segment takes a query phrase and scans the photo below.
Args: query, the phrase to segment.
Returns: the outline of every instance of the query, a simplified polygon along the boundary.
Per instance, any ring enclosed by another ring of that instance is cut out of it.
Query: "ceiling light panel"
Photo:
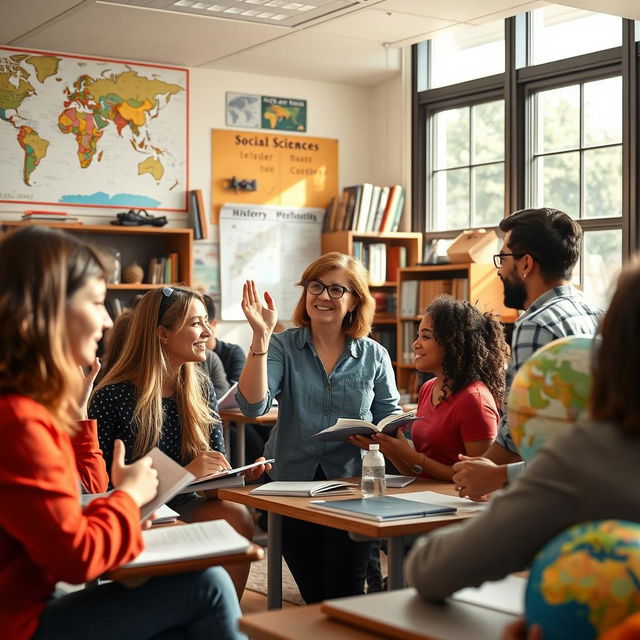
[[[362,0],[303,0],[299,1],[289,0],[97,0],[102,4],[112,4],[211,17],[263,24],[272,24],[280,26],[296,27],[308,21],[327,16],[353,6],[361,4]]]

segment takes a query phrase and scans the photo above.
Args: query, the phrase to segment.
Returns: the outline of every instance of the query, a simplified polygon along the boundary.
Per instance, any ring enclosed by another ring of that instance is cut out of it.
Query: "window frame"
[[[622,77],[622,211],[621,217],[595,218],[575,218],[584,231],[622,229],[622,257],[623,265],[640,246],[639,230],[640,138],[640,84],[639,71],[640,42],[636,42],[635,21],[621,18],[622,46],[531,66],[525,66],[530,59],[529,17],[528,13],[505,19],[505,73],[428,90],[429,42],[412,46],[412,229],[423,232],[425,240],[454,238],[460,230],[431,231],[426,227],[431,215],[432,174],[430,153],[432,116],[443,109],[466,106],[501,98],[505,100],[504,215],[526,206],[531,200],[529,173],[533,132],[530,103],[533,92],[618,75]]]

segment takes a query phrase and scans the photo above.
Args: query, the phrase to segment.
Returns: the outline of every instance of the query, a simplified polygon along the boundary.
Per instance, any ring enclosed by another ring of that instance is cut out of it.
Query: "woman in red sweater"
[[[452,467],[458,460],[458,455],[481,456],[496,437],[499,413],[505,382],[505,368],[508,352],[502,327],[496,318],[489,313],[482,313],[471,304],[444,295],[435,299],[426,309],[418,330],[418,336],[413,345],[416,370],[435,375],[423,385],[420,391],[417,414],[421,418],[412,425],[410,442],[400,430],[396,437],[376,433],[372,439],[354,435],[351,441],[366,449],[370,442],[378,442],[382,452],[401,473],[450,481],[453,474]]]
[[[79,367],[95,364],[96,345],[111,322],[105,310],[105,268],[99,256],[88,245],[62,232],[36,226],[26,227],[4,236],[0,243],[0,467],[0,634],[12,640],[166,638],[240,638],[236,630],[239,607],[230,578],[221,568],[149,580],[133,590],[116,583],[92,587],[59,597],[54,588],[58,581],[77,583],[94,580],[106,571],[134,559],[143,547],[139,508],[157,493],[157,477],[147,457],[125,466],[123,443],[116,443],[112,476],[115,491],[107,497],[94,500],[83,511],[80,501],[81,482],[90,493],[106,491],[108,478],[97,440],[96,422],[86,419],[87,391],[98,369],[97,363],[86,380]]]

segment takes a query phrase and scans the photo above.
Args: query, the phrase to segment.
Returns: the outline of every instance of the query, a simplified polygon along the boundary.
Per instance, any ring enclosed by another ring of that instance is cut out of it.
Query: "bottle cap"
[[[369,447],[369,451],[378,451],[380,447],[380,445],[378,444],[370,444]]]

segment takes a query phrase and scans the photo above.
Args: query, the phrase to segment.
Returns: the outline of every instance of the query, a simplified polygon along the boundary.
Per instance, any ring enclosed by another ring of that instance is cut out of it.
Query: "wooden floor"
[[[245,614],[261,612],[267,611],[267,596],[257,592],[246,589],[243,594],[240,604],[242,613]],[[283,608],[298,606],[283,600]]]

